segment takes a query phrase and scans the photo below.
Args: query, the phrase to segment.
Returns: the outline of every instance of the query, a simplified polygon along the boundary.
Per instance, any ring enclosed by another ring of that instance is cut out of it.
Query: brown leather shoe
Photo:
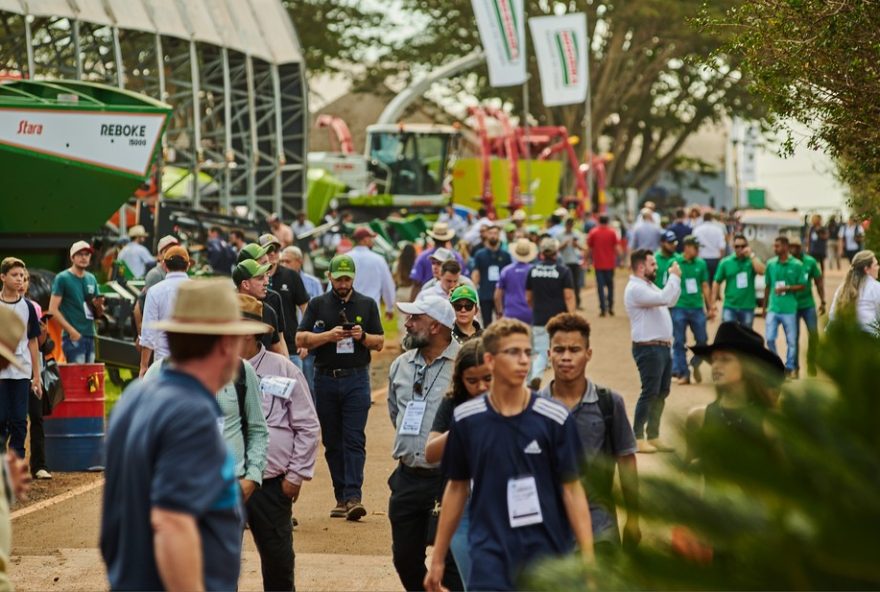
[[[345,502],[339,501],[336,505],[330,512],[330,517],[339,518],[346,517],[347,510],[347,506]]]
[[[346,512],[345,516],[348,521],[357,521],[366,515],[366,511],[360,500],[349,500],[346,504]]]
[[[655,453],[659,451],[647,441],[643,439],[637,439],[637,453]]]

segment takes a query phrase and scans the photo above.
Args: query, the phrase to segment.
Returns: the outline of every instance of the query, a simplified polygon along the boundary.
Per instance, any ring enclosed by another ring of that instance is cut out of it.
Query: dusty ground
[[[387,479],[394,467],[390,454],[393,432],[383,400],[372,407],[367,428],[367,458],[364,501],[369,514],[358,524],[328,517],[334,503],[329,476],[323,457],[319,458],[315,479],[305,486],[294,511],[300,523],[293,536],[297,557],[296,583],[300,590],[400,590],[400,585],[391,563],[390,550],[390,529],[386,515],[388,495]],[[30,509],[14,508],[11,576],[19,590],[84,590],[107,589],[106,581],[97,546],[102,491],[99,487],[50,506],[34,506]],[[588,369],[591,379],[623,393],[631,417],[639,390],[639,379],[630,351],[629,325],[621,302],[626,275],[617,276],[615,296],[618,317],[599,318],[595,292],[589,289],[584,294],[585,314],[593,324],[593,359]],[[692,406],[710,401],[713,395],[711,385],[674,386],[664,414],[665,432],[673,441],[673,427]],[[250,535],[246,533],[241,584],[241,590],[257,590],[261,588],[258,559]],[[58,475],[54,481],[37,485],[39,497],[60,494],[99,476],[87,474]],[[374,390],[387,386],[387,364],[400,352],[393,345],[375,361],[372,377]],[[643,455],[639,457],[640,471],[652,471],[661,469],[660,455]],[[829,272],[828,300],[843,276],[840,272]],[[756,320],[756,330],[763,333],[763,318]],[[714,335],[718,320],[709,326],[710,339]],[[800,346],[803,360],[806,344],[805,335]]]

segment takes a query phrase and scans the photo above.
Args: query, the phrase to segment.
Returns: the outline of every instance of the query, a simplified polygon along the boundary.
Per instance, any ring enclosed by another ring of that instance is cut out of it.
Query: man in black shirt
[[[232,273],[233,281],[239,293],[249,295],[263,302],[263,322],[272,327],[274,331],[262,335],[263,344],[271,351],[287,356],[288,352],[285,342],[280,338],[284,333],[284,317],[277,312],[280,308],[280,298],[276,293],[272,293],[273,298],[269,297],[267,272],[269,268],[269,264],[261,265],[253,259],[246,259],[234,267]]]
[[[302,370],[302,360],[309,352],[304,348],[297,348],[295,341],[297,326],[297,310],[304,312],[309,297],[299,273],[293,270],[279,265],[279,253],[281,246],[280,241],[272,234],[268,233],[260,236],[259,240],[262,248],[268,249],[266,253],[267,260],[271,267],[268,272],[269,282],[269,289],[279,293],[282,311],[285,321],[284,337],[290,356],[290,360]]]
[[[573,278],[570,269],[557,261],[558,241],[552,238],[544,238],[540,244],[541,257],[533,266],[526,279],[526,301],[533,310],[532,333],[532,346],[535,356],[531,366],[529,386],[534,390],[539,390],[545,369],[547,368],[550,342],[545,326],[550,319],[557,314],[566,312],[575,313],[575,299]]]
[[[384,344],[384,334],[377,304],[374,300],[354,291],[352,287],[355,274],[355,263],[349,255],[337,255],[331,260],[328,275],[332,290],[309,301],[296,337],[296,345],[311,350],[316,354],[315,371],[315,396],[326,460],[331,473],[336,503],[330,515],[357,521],[367,512],[361,502],[365,459],[365,428],[371,401],[369,367],[372,350],[381,351]]]

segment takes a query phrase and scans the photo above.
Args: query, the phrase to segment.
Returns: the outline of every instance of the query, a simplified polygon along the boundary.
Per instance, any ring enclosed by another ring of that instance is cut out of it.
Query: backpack
[[[613,507],[613,497],[612,493],[616,460],[613,453],[613,439],[612,435],[614,415],[614,404],[612,394],[609,389],[597,385],[598,405],[603,417],[604,429],[604,440],[600,451],[589,465],[586,476],[586,480],[591,499],[609,507]]]

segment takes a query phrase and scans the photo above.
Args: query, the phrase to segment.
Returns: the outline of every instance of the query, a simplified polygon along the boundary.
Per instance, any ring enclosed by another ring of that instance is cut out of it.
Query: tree
[[[596,140],[594,150],[601,146],[615,155],[608,171],[611,187],[634,187],[642,193],[670,166],[687,138],[707,123],[720,122],[725,115],[735,114],[754,119],[762,114],[761,106],[747,93],[745,81],[731,61],[711,56],[726,40],[713,32],[702,31],[690,22],[700,15],[700,3],[693,0],[614,0],[593,3],[526,0],[529,16],[552,14],[561,9],[570,12],[587,9],[592,48],[590,59],[592,97],[592,124]],[[403,80],[473,51],[481,45],[469,0],[400,0],[404,10],[418,22],[427,23],[393,44],[385,58],[367,69],[366,80],[371,84],[395,75]],[[585,111],[583,104],[550,109],[542,106],[536,60],[533,55],[529,61],[531,112],[539,124],[566,125],[571,133],[581,134]],[[495,89],[489,87],[486,67],[475,70],[450,82],[482,99],[498,97],[510,104],[518,114],[522,109],[521,88]],[[722,15],[724,10],[741,4],[741,0],[721,0],[711,3],[712,14]]]

